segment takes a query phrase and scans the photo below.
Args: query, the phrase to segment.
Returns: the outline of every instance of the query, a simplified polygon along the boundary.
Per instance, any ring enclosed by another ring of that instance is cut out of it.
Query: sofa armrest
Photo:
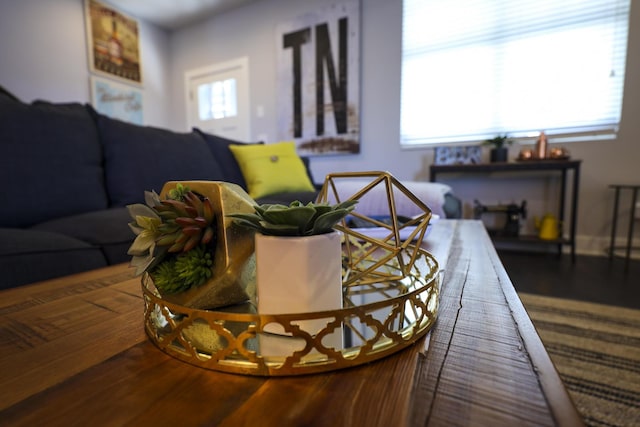
[[[410,181],[405,181],[401,183],[415,196],[428,206],[432,213],[443,218],[461,218],[461,201],[453,195],[451,187],[441,183]],[[367,216],[378,216],[388,214],[388,207],[385,186],[377,185],[361,198],[355,210]],[[394,193],[396,213],[401,216],[412,217],[423,212],[418,206],[397,188]],[[334,181],[340,199],[346,199],[358,191],[371,181],[354,178],[352,179],[342,179]]]

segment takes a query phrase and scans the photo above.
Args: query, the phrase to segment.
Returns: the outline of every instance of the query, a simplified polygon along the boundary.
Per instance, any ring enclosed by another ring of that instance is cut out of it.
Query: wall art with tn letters
[[[87,29],[89,66],[91,71],[101,73],[131,82],[142,84],[142,79],[139,30],[138,21],[126,15],[107,5],[95,0],[85,0],[86,22]]]
[[[360,152],[359,70],[360,4],[358,0],[331,3],[320,9],[310,11],[278,26],[276,38],[277,51],[278,135],[279,140],[295,140],[298,153],[306,155],[351,154]]]

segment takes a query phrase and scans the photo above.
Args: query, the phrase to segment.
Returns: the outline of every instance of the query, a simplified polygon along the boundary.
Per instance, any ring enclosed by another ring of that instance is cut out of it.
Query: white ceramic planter
[[[331,233],[305,237],[290,237],[268,236],[257,234],[255,240],[258,313],[265,314],[304,313],[340,309],[342,305],[341,250],[341,234],[335,231]],[[331,319],[320,319],[299,322],[300,327],[312,335],[316,335]],[[290,347],[286,342],[282,345],[283,340],[273,339],[268,342],[280,341],[276,348],[268,349],[269,345],[261,338],[262,353],[272,354]],[[323,345],[330,345],[339,350],[342,346],[342,331],[337,331],[329,340],[323,340]],[[274,334],[284,334],[283,330],[275,325],[266,325],[265,330]]]

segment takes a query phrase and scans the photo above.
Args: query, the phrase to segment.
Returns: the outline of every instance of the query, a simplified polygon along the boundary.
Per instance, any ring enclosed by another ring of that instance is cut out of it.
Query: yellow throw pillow
[[[255,145],[228,145],[237,161],[247,184],[249,195],[254,199],[282,192],[315,191],[314,186],[309,177],[302,159],[297,155],[294,142],[282,142],[273,144]]]

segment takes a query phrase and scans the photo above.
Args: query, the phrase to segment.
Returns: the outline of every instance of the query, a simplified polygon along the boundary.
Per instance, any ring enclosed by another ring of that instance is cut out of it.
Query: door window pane
[[[198,86],[198,107],[200,120],[206,120],[219,119],[233,117],[237,115],[237,102],[236,79],[228,79],[204,84]]]

